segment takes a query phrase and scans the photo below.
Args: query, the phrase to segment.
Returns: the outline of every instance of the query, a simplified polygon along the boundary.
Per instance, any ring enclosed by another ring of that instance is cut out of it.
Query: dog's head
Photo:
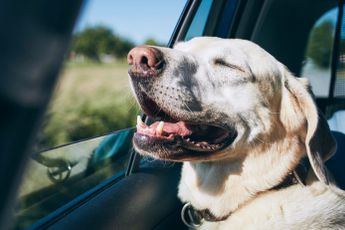
[[[333,153],[334,143],[324,119],[319,116],[305,81],[293,77],[281,63],[257,45],[245,40],[203,37],[193,39],[187,42],[178,43],[173,49],[158,47],[136,47],[128,54],[128,61],[131,66],[129,73],[135,96],[143,111],[157,121],[148,127],[138,119],[137,132],[134,137],[134,146],[138,152],[158,158],[176,161],[205,161],[239,157],[248,152],[251,148],[267,143],[275,144],[273,140],[295,135],[299,137],[312,162],[313,167],[319,174],[320,179],[324,177],[322,159]]]

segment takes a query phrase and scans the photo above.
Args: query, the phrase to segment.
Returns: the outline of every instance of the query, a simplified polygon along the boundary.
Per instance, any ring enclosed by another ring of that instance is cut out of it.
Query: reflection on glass
[[[135,129],[130,128],[104,136],[68,145],[47,151],[33,154],[27,172],[24,177],[22,185],[20,189],[18,203],[15,211],[16,223],[15,229],[23,229],[29,226],[34,222],[50,213],[73,199],[77,196],[117,173],[125,170],[129,158],[129,154],[132,146],[131,141]]]
[[[329,90],[330,86],[330,72],[331,74],[330,65],[331,57],[335,28],[335,24],[338,12],[338,8],[334,8],[323,15],[320,19],[316,21],[310,33],[306,52],[306,56],[304,65],[302,69],[302,77],[309,78],[314,94],[318,97],[328,97]]]

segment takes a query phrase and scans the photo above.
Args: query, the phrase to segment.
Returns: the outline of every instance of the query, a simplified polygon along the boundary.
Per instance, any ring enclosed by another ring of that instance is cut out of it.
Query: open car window
[[[137,115],[140,111],[131,93],[127,73],[126,55],[131,48],[138,44],[161,45],[167,44],[186,2],[182,0],[167,3],[153,0],[144,2],[134,1],[111,2],[107,1],[89,1],[81,15],[75,28],[70,50],[67,54],[63,69],[52,100],[47,111],[26,171],[19,190],[15,212],[14,229],[24,229],[76,198],[81,194],[114,177],[119,178],[124,175],[132,148],[131,142]],[[165,20],[159,20],[164,16]]]

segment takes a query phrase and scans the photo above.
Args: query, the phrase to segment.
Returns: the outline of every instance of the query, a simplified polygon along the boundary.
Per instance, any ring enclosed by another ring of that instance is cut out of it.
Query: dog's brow
[[[236,69],[242,72],[245,72],[244,69],[237,65],[226,62],[224,59],[218,58],[214,60],[214,64],[219,65],[227,66],[228,67],[234,69]]]

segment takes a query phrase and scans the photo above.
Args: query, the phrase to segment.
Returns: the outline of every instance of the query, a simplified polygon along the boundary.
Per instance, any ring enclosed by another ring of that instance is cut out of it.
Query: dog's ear
[[[322,114],[318,110],[314,102],[310,87],[307,79],[303,78],[295,78],[292,74],[285,70],[282,94],[281,114],[280,115],[283,124],[288,124],[289,132],[297,135],[301,133],[301,129],[306,129],[306,133],[302,137],[304,140],[306,150],[310,163],[315,174],[319,180],[326,184],[329,184],[329,180],[324,163],[327,160],[335,153],[336,147],[336,143],[331,133],[327,122]]]

